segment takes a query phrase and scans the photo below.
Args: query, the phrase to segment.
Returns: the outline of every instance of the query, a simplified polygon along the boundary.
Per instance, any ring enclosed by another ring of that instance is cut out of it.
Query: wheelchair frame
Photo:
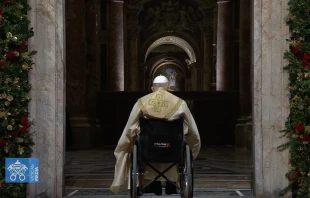
[[[137,136],[135,144],[131,153],[130,182],[130,194],[132,198],[136,198],[141,196],[146,188],[150,186],[152,182],[155,182],[158,178],[162,177],[176,187],[180,192],[182,198],[193,198],[193,184],[194,186],[193,177],[193,160],[192,153],[189,147],[186,143],[186,138],[183,134],[183,139],[182,143],[179,162],[162,162],[165,163],[173,163],[163,171],[161,172],[149,162],[144,160],[141,153],[142,151],[142,147],[139,136]],[[179,166],[178,172],[179,176],[179,184],[173,183],[170,179],[165,176],[165,173],[170,170],[174,166],[178,164]],[[144,171],[144,166],[148,166],[155,171],[158,175],[151,180],[150,182],[145,185],[143,184],[143,180],[145,169]],[[161,122],[172,122],[165,120],[161,120]],[[159,120],[157,119],[148,119],[151,120]],[[140,118],[141,119],[147,119],[145,118]]]

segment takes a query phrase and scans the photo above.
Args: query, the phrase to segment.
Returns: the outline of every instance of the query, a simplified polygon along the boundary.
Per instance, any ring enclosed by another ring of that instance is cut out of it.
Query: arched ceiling
[[[153,42],[148,48],[146,52],[144,61],[146,61],[148,56],[156,47],[166,44],[170,44],[175,45],[179,47],[184,50],[187,54],[191,62],[192,63],[196,62],[196,56],[194,51],[192,47],[188,42],[181,38],[174,36],[167,36],[160,38]]]

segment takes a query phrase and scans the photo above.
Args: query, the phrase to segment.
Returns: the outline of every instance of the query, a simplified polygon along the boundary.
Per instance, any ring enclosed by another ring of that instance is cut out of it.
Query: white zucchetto
[[[155,85],[155,83],[158,84],[168,83],[169,81],[165,76],[161,75],[160,75],[156,77],[153,82]]]

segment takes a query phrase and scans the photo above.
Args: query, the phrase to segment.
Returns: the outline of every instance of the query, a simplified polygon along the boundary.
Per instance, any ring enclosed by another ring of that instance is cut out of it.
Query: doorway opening
[[[109,193],[108,187],[111,185],[114,174],[115,159],[113,155],[113,151],[124,128],[133,105],[138,98],[150,92],[150,85],[156,75],[166,75],[174,85],[173,89],[175,94],[187,102],[195,118],[200,132],[202,144],[202,150],[195,163],[195,193],[206,193],[232,195],[251,195],[252,191],[251,181],[252,177],[252,140],[251,117],[240,114],[239,86],[240,75],[239,68],[239,40],[235,38],[231,41],[234,55],[230,66],[232,90],[219,92],[215,90],[214,81],[216,60],[222,58],[217,55],[217,23],[216,0],[204,10],[199,8],[204,1],[189,2],[185,1],[134,1],[140,6],[138,10],[131,3],[122,3],[123,9],[114,2],[93,0],[80,2],[74,4],[66,3],[67,45],[67,117],[65,181],[67,195],[92,194],[102,194]],[[124,50],[123,64],[124,76],[124,91],[113,91],[109,90],[110,73],[119,67],[110,64],[111,59],[116,59],[109,54],[113,49],[109,33],[113,27],[112,13],[120,8],[124,15],[123,42]],[[239,22],[237,9],[240,3],[234,2],[231,8],[234,14],[232,18],[233,30],[238,30]],[[130,84],[137,83],[135,89],[131,90]],[[143,28],[135,33],[134,24],[138,24],[137,29]],[[153,25],[150,30],[147,24]],[[197,22],[190,23],[187,19]],[[148,15],[154,10],[154,15]]]

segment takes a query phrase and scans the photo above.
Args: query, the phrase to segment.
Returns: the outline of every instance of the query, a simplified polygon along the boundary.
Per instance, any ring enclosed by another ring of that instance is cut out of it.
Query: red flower
[[[293,178],[294,177],[290,174],[287,174],[287,177],[290,182]]]
[[[3,0],[3,4],[5,5],[9,5],[8,4],[7,0]]]
[[[16,56],[16,55],[14,51],[12,51],[8,52],[9,53],[5,56],[10,60],[11,60],[17,57]]]
[[[25,126],[29,126],[28,125],[29,122],[27,117],[22,117],[20,121],[21,123],[21,125]]]
[[[302,66],[304,66],[305,67],[309,65],[309,62],[308,61],[304,59],[303,61],[302,59]]]
[[[20,131],[22,132],[20,133],[26,133],[28,129],[27,128],[26,126],[23,126]]]
[[[299,179],[298,178],[302,176],[301,172],[298,170],[294,172],[292,172],[287,174],[286,177],[287,177],[289,181],[295,180],[296,183],[300,182],[298,181]]]
[[[302,176],[301,172],[298,170],[295,172],[298,177]]]
[[[23,41],[20,45],[20,49],[24,50],[26,46],[26,42]]]
[[[6,182],[2,182],[1,185],[1,187],[6,187],[7,183]]]
[[[13,132],[9,135],[12,137],[17,137],[18,136],[18,132]]]
[[[304,127],[302,123],[301,125],[300,123],[296,125],[296,131],[300,133],[304,131]]]
[[[295,55],[300,53],[300,46],[296,46],[293,48],[293,52]]]
[[[310,53],[308,52],[306,53],[304,53],[303,58],[304,59],[309,60],[310,58]]]
[[[0,15],[3,15],[3,10],[4,9],[0,8]]]
[[[6,63],[5,61],[0,61],[0,68],[4,66]]]
[[[304,137],[303,140],[304,141],[310,141],[310,135],[308,135]]]
[[[7,145],[7,141],[2,139],[1,141],[0,139],[0,146],[3,147]]]

